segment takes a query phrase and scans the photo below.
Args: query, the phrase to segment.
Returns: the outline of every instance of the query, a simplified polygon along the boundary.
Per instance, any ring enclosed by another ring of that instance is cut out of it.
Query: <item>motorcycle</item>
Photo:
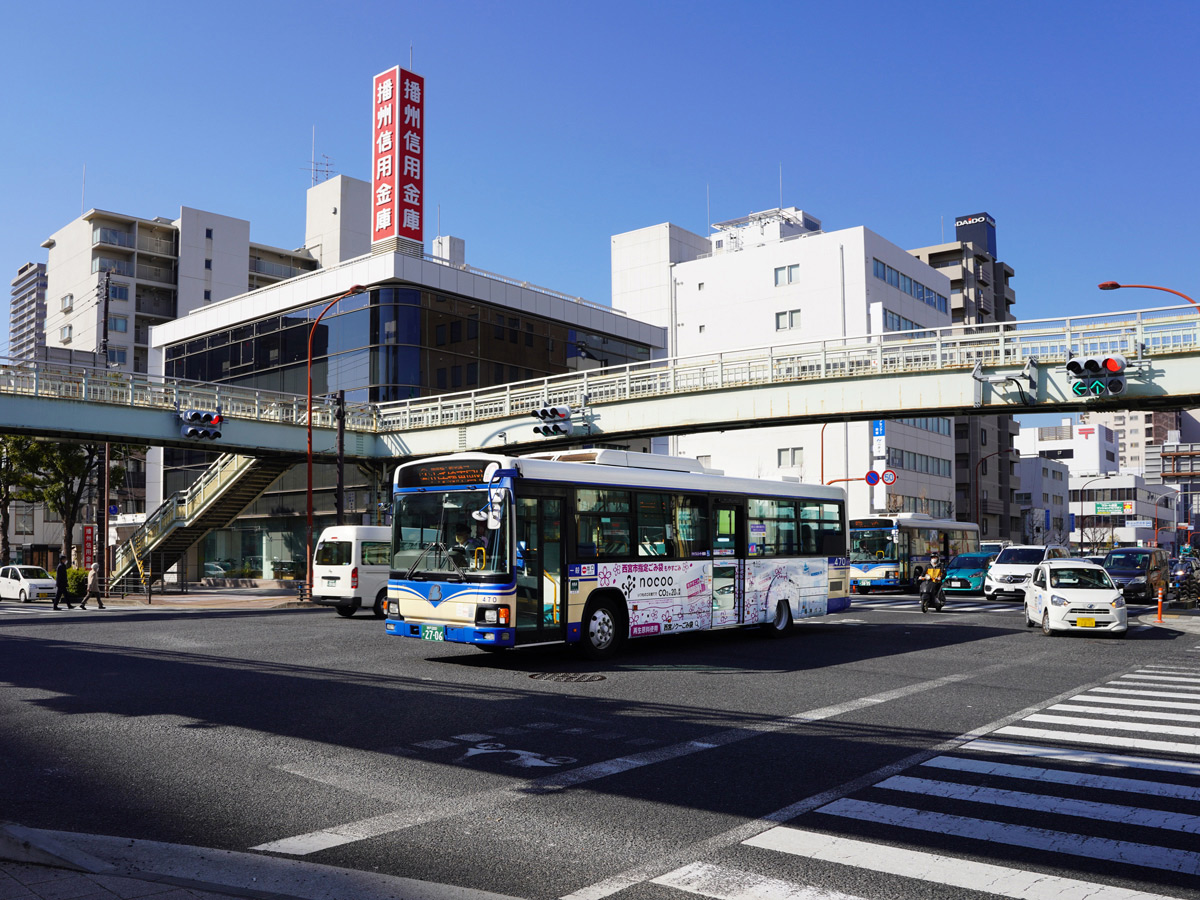
[[[931,608],[938,612],[945,606],[945,596],[940,581],[925,576],[920,580],[919,591],[922,612],[927,613]]]

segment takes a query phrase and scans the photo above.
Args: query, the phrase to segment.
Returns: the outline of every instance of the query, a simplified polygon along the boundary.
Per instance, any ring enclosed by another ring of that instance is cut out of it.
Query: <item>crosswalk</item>
[[[745,840],[729,861],[695,861],[652,880],[683,895],[729,900],[858,900],[824,885],[807,884],[780,879],[781,864],[764,862],[761,851],[804,860],[802,871],[827,871],[830,862],[859,872],[835,883],[860,883],[872,872],[962,891],[1029,900],[1153,900],[1200,897],[1200,665],[1149,665],[1056,702],[861,789],[842,795],[790,821]]]

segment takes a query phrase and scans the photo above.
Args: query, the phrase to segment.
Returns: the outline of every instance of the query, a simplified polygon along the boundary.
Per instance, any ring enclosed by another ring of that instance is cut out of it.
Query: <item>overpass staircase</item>
[[[178,562],[192,546],[212,530],[227,526],[270,486],[283,473],[295,463],[293,459],[274,457],[266,458],[227,453],[220,456],[191,486],[168,497],[127,540],[117,545],[110,583],[116,584],[120,579],[136,577],[145,587]],[[152,571],[151,560],[156,564]]]

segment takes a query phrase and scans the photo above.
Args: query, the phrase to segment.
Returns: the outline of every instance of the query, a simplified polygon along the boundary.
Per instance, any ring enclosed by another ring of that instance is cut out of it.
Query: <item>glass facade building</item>
[[[652,347],[527,312],[421,286],[401,283],[377,287],[339,302],[321,320],[313,337],[312,377],[314,398],[345,391],[347,402],[387,402],[485,388],[587,368],[650,360]],[[267,315],[162,347],[164,377],[220,383],[304,395],[307,389],[308,339],[313,324],[329,299],[302,308]],[[229,527],[209,534],[201,545],[200,566],[217,564],[232,577],[302,576],[305,570],[307,478],[304,464],[287,471]],[[371,467],[359,464],[345,470],[346,522],[371,524],[383,521],[382,507],[390,498],[390,465]],[[214,453],[165,449],[163,474],[165,496],[185,488],[216,458]],[[335,524],[335,466],[314,465],[314,538],[324,526]]]

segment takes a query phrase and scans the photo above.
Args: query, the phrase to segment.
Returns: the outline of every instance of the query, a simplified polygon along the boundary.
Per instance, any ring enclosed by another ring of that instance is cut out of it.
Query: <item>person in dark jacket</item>
[[[52,608],[56,610],[60,609],[60,600],[66,600],[68,609],[74,609],[74,605],[70,603],[70,597],[68,591],[68,582],[67,569],[65,557],[60,556],[56,571],[56,593],[53,602]]]

